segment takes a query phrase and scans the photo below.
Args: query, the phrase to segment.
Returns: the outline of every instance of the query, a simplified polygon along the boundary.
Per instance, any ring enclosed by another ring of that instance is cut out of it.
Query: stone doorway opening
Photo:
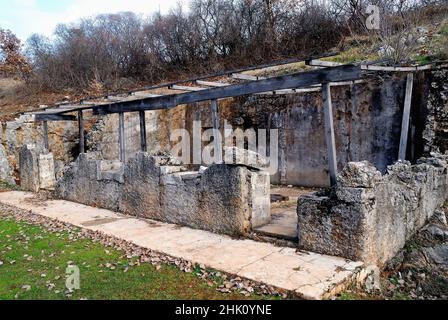
[[[271,238],[297,243],[298,241],[298,234],[297,227],[298,223],[297,212],[297,203],[300,196],[308,195],[320,190],[316,188],[308,188],[289,186],[272,185],[270,190],[271,194],[271,222],[254,230],[259,235]]]

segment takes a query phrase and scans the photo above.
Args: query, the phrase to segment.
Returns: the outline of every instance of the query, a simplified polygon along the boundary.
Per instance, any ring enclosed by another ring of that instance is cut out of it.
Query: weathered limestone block
[[[116,181],[120,183],[123,183],[123,164],[119,161],[114,161],[100,160],[102,161],[97,161],[97,179],[98,181],[105,180]]]
[[[165,158],[155,157],[140,152],[132,159],[127,162],[124,173],[123,193],[120,203],[120,211],[129,214],[221,233],[239,235],[249,232],[253,226],[270,222],[269,199],[269,175],[263,172],[253,171],[243,166],[214,165],[199,172],[186,171],[182,166],[175,166]]]
[[[47,154],[40,154],[38,159],[39,181],[39,185],[40,189],[53,189],[56,183],[55,174],[54,158],[52,152]]]
[[[38,166],[39,152],[34,145],[25,145],[20,148],[19,154],[20,172],[20,184],[22,189],[27,191],[38,192],[40,183],[39,182],[39,170]]]
[[[359,188],[340,186],[340,185],[335,188],[336,195],[339,200],[344,202],[351,203],[357,203],[366,202],[375,198],[375,194],[371,188]]]
[[[3,145],[0,142],[0,180],[8,183],[15,186],[15,182],[13,178],[14,174],[14,172],[13,168],[9,162],[7,156],[6,151]]]
[[[188,196],[188,185],[197,190],[194,192],[195,198],[193,203],[197,203],[197,211],[193,208],[189,212],[192,216],[193,226],[199,228],[209,230],[213,232],[222,233],[233,235],[241,235],[250,232],[251,228],[250,220],[252,215],[250,202],[251,196],[250,176],[251,172],[244,167],[223,165],[213,165],[206,170],[199,180],[187,182],[185,187],[177,186],[170,190],[165,193],[165,200],[168,195],[172,197],[178,192],[186,191],[185,196]],[[174,206],[172,202],[168,206],[170,207]],[[196,183],[196,187],[192,186]]]
[[[19,152],[20,172],[20,180],[22,189],[30,191],[37,192],[41,189],[53,189],[56,183],[55,176],[55,171],[54,158],[52,153],[41,153],[44,152],[34,145],[26,145],[21,147]]]
[[[90,158],[87,154],[80,154],[77,160],[67,167],[62,178],[57,181],[55,192],[56,197],[67,200],[84,204],[103,208],[115,211],[118,211],[118,204],[121,196],[122,182],[122,178],[119,173],[104,177],[105,173],[101,171],[101,161]]]
[[[242,235],[250,232],[252,227],[270,222],[270,174],[242,166],[221,164],[212,166],[201,171],[188,171],[175,160],[163,155],[153,156],[139,151],[134,158],[128,160],[123,168],[119,162],[96,160],[84,153],[67,168],[62,178],[58,180],[55,193],[59,198],[118,211],[134,216],[153,219],[231,235]]]
[[[350,163],[339,175],[337,184],[332,192],[326,196],[320,196],[314,195],[300,198],[298,202],[298,214],[299,246],[304,249],[332,255],[338,255],[354,260],[361,260],[368,264],[374,264],[382,266],[403,248],[405,244],[447,200],[448,194],[448,167],[445,156],[439,156],[429,159],[421,159],[417,165],[412,165],[407,162],[400,162],[388,167],[388,173],[382,176],[373,166],[366,163]]]
[[[28,115],[23,115],[12,121],[0,123],[2,129],[0,133],[1,144],[4,149],[5,157],[0,156],[0,179],[1,177],[2,163],[8,162],[11,170],[4,170],[6,175],[3,180],[8,180],[9,184],[19,180],[20,174],[20,168],[19,159],[21,146],[28,145],[43,146],[43,130],[41,122],[34,122],[32,117]],[[59,174],[62,167],[70,163],[73,159],[74,153],[76,153],[78,140],[78,130],[77,125],[73,122],[68,121],[62,122],[49,122],[49,146],[54,158],[56,172]]]
[[[381,174],[373,165],[366,161],[361,162],[354,162],[348,163],[344,169],[338,176],[338,183],[343,185],[344,187],[361,188],[372,188],[375,184],[375,183],[381,179]]]
[[[350,203],[363,203],[376,198],[372,188],[381,180],[381,174],[373,165],[366,161],[362,162],[350,162],[337,177],[337,185],[335,189],[336,196],[340,201]]]
[[[138,152],[136,156],[128,161],[124,169],[122,192],[119,205],[120,211],[127,214],[139,217],[150,218],[161,220],[164,219],[162,207],[160,203],[160,195],[161,189],[159,185],[160,179],[160,168],[157,163],[157,159],[146,153]]]
[[[228,165],[242,165],[251,168],[255,169],[259,169],[268,168],[269,164],[268,160],[264,157],[257,153],[252,151],[235,147],[224,147],[224,162]]]
[[[333,220],[331,214],[331,206],[329,197],[314,195],[305,196],[299,197],[298,204],[298,218],[299,242],[300,248],[307,250],[312,250],[316,252],[325,252],[328,250],[327,246],[333,243],[333,235],[332,231],[333,227]],[[337,244],[332,246],[337,247]]]
[[[257,228],[270,223],[271,219],[270,206],[271,208],[270,196],[266,196],[270,194],[270,176],[268,172],[259,171],[261,172],[251,172],[252,200],[252,218],[251,222],[252,228]]]
[[[431,71],[430,78],[429,91],[427,97],[427,103],[425,107],[426,114],[426,119],[425,128],[423,132],[424,147],[424,151],[427,155],[431,152],[438,152],[444,154],[448,149],[448,80],[448,68],[439,68],[441,69]]]

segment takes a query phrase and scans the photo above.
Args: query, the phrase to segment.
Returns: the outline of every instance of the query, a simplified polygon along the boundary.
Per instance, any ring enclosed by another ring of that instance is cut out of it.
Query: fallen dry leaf
[[[23,285],[21,288],[26,291],[30,291],[31,290],[31,286],[29,285]]]

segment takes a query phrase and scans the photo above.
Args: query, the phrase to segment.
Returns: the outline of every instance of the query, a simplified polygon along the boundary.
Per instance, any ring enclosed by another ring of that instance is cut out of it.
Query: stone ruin
[[[21,189],[37,192],[42,189],[50,189],[54,187],[56,182],[56,178],[55,171],[53,154],[45,151],[34,145],[26,145],[21,147],[19,152],[20,166],[20,173]]]
[[[163,145],[169,145],[169,130],[185,126],[191,117],[204,120],[204,128],[210,127],[207,111],[197,107],[184,106],[174,111],[151,112],[147,117],[150,148],[158,153],[137,152],[138,146],[128,142],[128,160],[124,164],[117,160],[115,121],[112,116],[105,116],[97,121],[87,138],[87,144],[92,152],[77,155],[70,152],[77,143],[74,128],[53,126],[49,131],[55,140],[65,136],[62,146],[50,141],[51,154],[41,149],[41,137],[32,133],[40,130],[26,125],[26,131],[17,129],[18,125],[6,124],[0,147],[0,179],[20,183],[22,189],[36,192],[42,189],[51,189],[55,197],[116,211],[143,218],[148,218],[234,236],[247,236],[256,228],[271,221],[270,202],[270,183],[325,187],[324,191],[300,197],[297,206],[298,248],[377,265],[383,267],[448,199],[448,165],[446,128],[448,121],[448,71],[444,69],[420,75],[411,120],[411,146],[408,157],[412,161],[396,162],[403,98],[403,78],[392,77],[381,83],[373,81],[355,87],[356,95],[342,89],[335,90],[335,127],[338,149],[339,172],[336,185],[329,189],[324,137],[322,133],[315,135],[322,128],[321,107],[315,94],[303,95],[298,98],[258,98],[266,112],[261,114],[250,97],[243,101],[236,99],[231,107],[222,111],[233,124],[266,128],[287,128],[280,132],[279,173],[271,176],[245,150],[233,150],[238,155],[232,164],[216,164],[209,167],[192,170],[161,151]],[[130,124],[127,139],[134,141],[139,132]],[[56,134],[66,131],[71,134]]]
[[[258,166],[263,163],[255,160],[252,153],[242,150],[235,150],[236,157],[232,164],[216,164],[198,171],[188,171],[178,160],[166,155],[154,156],[141,152],[124,164],[119,161],[98,160],[88,154],[82,154],[64,170],[62,177],[52,184],[54,197],[88,205],[107,209],[138,217],[152,219],[235,236],[247,235],[254,228],[270,222],[270,176]],[[24,146],[20,152],[22,188],[36,192],[40,189],[48,189],[48,176],[54,176],[54,168],[48,167],[47,160],[51,158],[51,154],[41,154],[34,148]]]
[[[399,162],[388,167],[387,174],[383,175],[373,166],[367,162],[349,163],[339,175],[336,186],[327,194],[317,194],[300,198],[297,207],[298,218],[299,244],[305,250],[344,257],[356,261],[362,261],[368,264],[382,266],[397,254],[414,234],[428,222],[434,212],[444,206],[448,196],[448,156],[433,154],[431,158],[421,158],[415,166],[407,162]]]

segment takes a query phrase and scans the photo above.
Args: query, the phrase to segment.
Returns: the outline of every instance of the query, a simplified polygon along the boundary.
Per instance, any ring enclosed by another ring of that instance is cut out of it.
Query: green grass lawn
[[[216,291],[217,284],[199,278],[194,273],[186,273],[181,271],[174,266],[168,265],[156,267],[148,263],[133,266],[133,261],[126,258],[121,251],[109,248],[90,240],[77,238],[67,232],[51,232],[43,228],[7,218],[0,217],[0,300],[11,299],[172,299],[259,299],[264,297],[256,296],[246,297],[236,292],[225,294]],[[70,264],[74,264],[80,268],[80,290],[75,290],[71,296],[65,287],[66,275],[66,267]]]

